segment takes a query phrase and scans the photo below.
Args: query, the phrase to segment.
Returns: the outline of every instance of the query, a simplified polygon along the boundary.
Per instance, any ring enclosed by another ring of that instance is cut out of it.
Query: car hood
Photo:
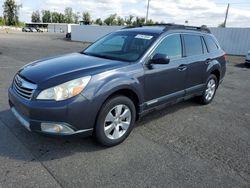
[[[52,79],[56,80],[65,81],[79,77],[83,76],[92,75],[105,71],[124,66],[128,64],[127,62],[111,60],[86,55],[79,53],[71,53],[73,54],[68,54],[60,56],[39,60],[29,64],[25,66],[19,71],[19,75],[36,84],[38,84]]]

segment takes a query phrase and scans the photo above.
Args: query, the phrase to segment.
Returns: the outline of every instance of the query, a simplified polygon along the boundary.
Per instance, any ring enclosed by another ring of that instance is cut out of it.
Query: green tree
[[[31,21],[35,23],[40,23],[41,22],[40,13],[38,9],[37,11],[33,12],[31,16]]]
[[[129,17],[125,19],[125,23],[128,25],[132,25],[133,20],[134,16],[133,15],[129,15]]]
[[[59,23],[59,13],[57,12],[52,12],[51,15],[51,22],[54,23]]]
[[[143,25],[145,22],[145,18],[143,17],[136,17],[136,19],[133,23],[134,27],[135,26]]]
[[[52,12],[51,16],[52,22],[53,23],[64,23],[65,21],[64,14],[57,12]]]
[[[103,25],[103,20],[102,22],[101,18],[99,18],[95,20],[95,24],[99,25]]]
[[[0,17],[0,26],[4,25],[4,21],[3,17]]]
[[[16,0],[6,0],[3,5],[3,14],[5,22],[8,25],[17,25],[19,21],[19,16],[18,18],[19,13],[19,9],[23,6],[21,5],[17,5],[15,1]]]
[[[73,9],[71,7],[67,7],[67,9],[66,7],[64,11],[65,21],[67,23],[74,23],[73,20]]]
[[[121,25],[119,26],[124,25],[125,22],[123,18],[119,16],[117,18],[117,25]]]
[[[153,23],[155,22],[151,19],[149,20],[147,20],[146,24],[151,25],[155,24]]]
[[[91,17],[89,13],[90,12],[83,12],[82,17],[82,21],[83,19],[84,24],[89,25],[91,22]]]
[[[80,13],[80,12],[76,12],[78,13],[73,13],[73,21],[76,25],[77,24],[79,23]]]
[[[58,23],[65,23],[65,18],[64,14],[60,13],[58,15]]]
[[[118,14],[111,14],[109,17],[104,20],[104,23],[107,25],[116,25],[117,23],[116,19],[117,15]]]
[[[42,22],[45,23],[51,23],[51,14],[49,10],[42,10]]]

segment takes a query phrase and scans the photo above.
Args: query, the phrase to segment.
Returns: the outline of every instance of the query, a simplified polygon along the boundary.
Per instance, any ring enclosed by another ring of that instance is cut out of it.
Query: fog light
[[[74,130],[72,129],[68,126],[64,124],[52,123],[41,123],[41,131],[44,132],[50,133],[61,134],[70,134],[74,133]]]

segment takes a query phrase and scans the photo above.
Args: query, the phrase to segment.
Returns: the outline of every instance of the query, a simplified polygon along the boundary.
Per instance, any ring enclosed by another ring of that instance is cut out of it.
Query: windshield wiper
[[[91,56],[99,57],[102,58],[114,60],[117,60],[117,58],[108,56],[106,55],[100,54],[96,54],[83,52],[83,54]]]
[[[88,55],[90,54],[85,53],[87,52],[82,51],[78,52],[81,54]]]

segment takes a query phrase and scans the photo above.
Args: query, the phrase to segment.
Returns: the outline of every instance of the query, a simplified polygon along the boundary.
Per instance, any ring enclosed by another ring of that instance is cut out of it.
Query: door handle
[[[208,65],[210,64],[211,60],[210,58],[209,58],[205,60],[205,64]]]
[[[178,69],[180,71],[185,71],[187,68],[187,66],[183,64],[179,66]]]

